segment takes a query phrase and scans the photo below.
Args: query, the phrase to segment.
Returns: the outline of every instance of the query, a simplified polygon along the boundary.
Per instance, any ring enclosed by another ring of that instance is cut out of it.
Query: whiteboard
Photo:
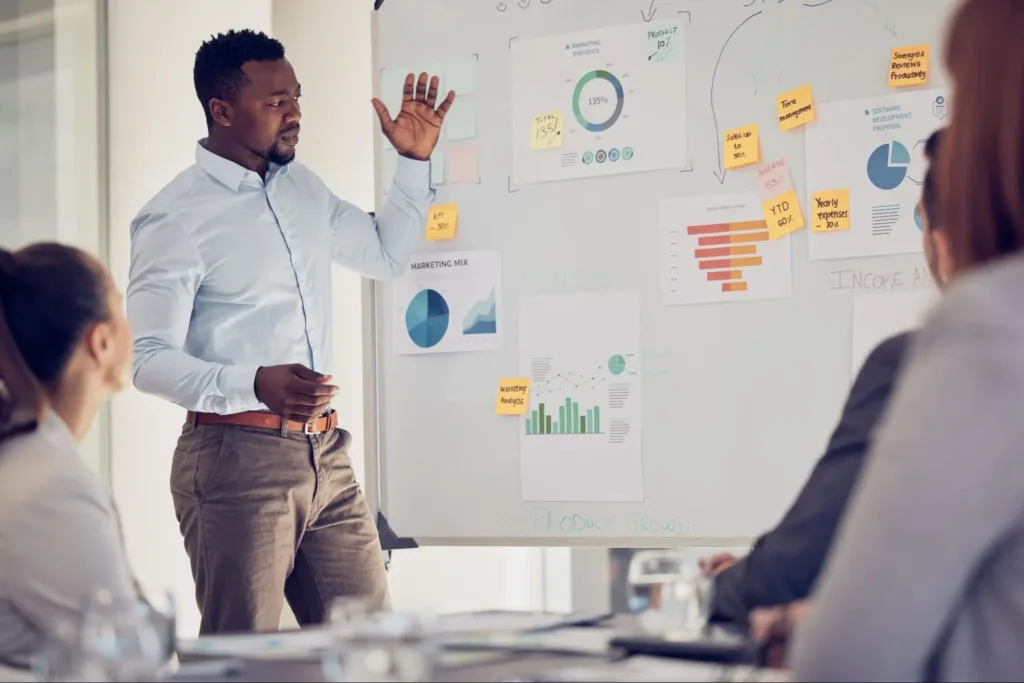
[[[758,123],[762,161],[785,156],[806,216],[808,203],[803,129],[781,133],[776,118],[776,96],[809,82],[818,103],[888,94],[888,60],[892,47],[932,44],[930,88],[944,87],[941,42],[953,0],[627,0],[596,2],[589,0],[387,0],[376,13],[374,45],[377,94],[387,67],[420,68],[472,56],[477,62],[475,102],[479,182],[437,185],[437,203],[458,203],[460,225],[455,240],[422,243],[416,256],[460,250],[500,250],[504,340],[500,351],[398,356],[393,343],[396,328],[390,284],[375,285],[366,314],[371,330],[367,343],[372,363],[370,440],[378,481],[370,496],[398,535],[424,544],[631,545],[741,544],[776,523],[822,452],[849,389],[854,298],[930,287],[921,253],[841,260],[809,260],[807,229],[790,236],[791,297],[708,305],[662,305],[658,202],[717,193],[749,193],[755,190],[753,169],[722,169],[723,131]],[[520,420],[494,416],[498,379],[518,374],[518,308],[521,298],[539,295],[623,291],[638,292],[641,301],[640,358],[642,388],[643,502],[524,502],[521,491]],[[562,33],[643,23],[680,19],[685,59],[685,112],[678,112],[679,125],[685,125],[687,156],[672,169],[527,184],[513,183],[513,110],[510,55],[514,43]],[[378,139],[377,168],[389,171],[386,144]],[[388,186],[378,179],[378,208]]]

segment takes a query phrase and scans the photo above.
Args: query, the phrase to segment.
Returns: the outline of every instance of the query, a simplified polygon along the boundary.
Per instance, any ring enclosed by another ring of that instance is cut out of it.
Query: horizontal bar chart
[[[689,225],[686,229],[687,235],[697,237],[697,247],[693,252],[698,264],[699,270],[707,273],[707,282],[721,283],[721,291],[727,293],[748,291],[748,282],[742,280],[743,268],[762,266],[762,257],[757,254],[757,243],[768,241],[767,223],[763,220],[752,220],[698,225]]]
[[[762,258],[759,256],[715,260],[707,260],[698,262],[700,270],[723,269],[732,269],[762,265]]]
[[[741,222],[727,223],[704,225],[688,226],[688,235],[700,235],[749,231],[761,229],[765,229],[766,225],[765,221],[743,221]]]
[[[728,235],[730,234],[702,237],[698,238],[698,246],[704,247],[731,244],[758,242],[765,242],[769,240],[769,232],[764,232],[737,234]]]
[[[722,247],[716,248],[696,249],[694,253],[697,258],[709,258],[756,254],[756,245],[741,245],[743,246]]]

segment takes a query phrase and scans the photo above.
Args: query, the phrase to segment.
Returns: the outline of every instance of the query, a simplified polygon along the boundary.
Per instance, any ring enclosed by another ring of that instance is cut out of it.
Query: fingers
[[[288,395],[293,398],[298,396],[317,398],[336,395],[339,389],[337,386],[317,381],[297,380],[291,382],[287,388]]]
[[[377,114],[381,124],[382,129],[385,133],[389,131],[393,123],[391,116],[387,108],[382,101],[376,98],[371,99],[371,103]]]
[[[296,363],[289,366],[292,374],[301,379],[311,381],[319,380],[323,375],[301,364]]]
[[[410,73],[406,76],[403,91],[403,101],[412,101],[414,98],[414,86],[415,78],[414,74]]]
[[[455,99],[455,92],[450,90],[447,96],[437,109],[437,114],[439,118],[443,120],[444,117],[447,113]]]
[[[330,406],[330,402],[329,401],[311,405],[302,405],[294,404],[285,406],[286,419],[306,423],[326,413]]]
[[[429,107],[434,108],[437,96],[439,83],[439,79],[437,76],[433,76],[430,80],[425,102]]]
[[[424,102],[427,94],[427,88],[428,76],[426,72],[421,72],[417,81],[414,100]]]

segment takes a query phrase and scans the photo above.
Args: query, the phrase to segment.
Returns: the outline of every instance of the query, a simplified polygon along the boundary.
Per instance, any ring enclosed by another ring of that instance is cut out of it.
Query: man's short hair
[[[197,96],[202,105],[208,126],[213,123],[208,103],[215,98],[229,101],[236,98],[242,86],[248,81],[242,67],[248,61],[276,61],[284,58],[285,50],[281,43],[261,32],[245,29],[238,31],[233,30],[212,37],[201,45],[195,56],[194,71],[194,84]]]

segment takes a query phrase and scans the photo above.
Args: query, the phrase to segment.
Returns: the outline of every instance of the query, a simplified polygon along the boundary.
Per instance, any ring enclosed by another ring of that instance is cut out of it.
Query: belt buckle
[[[315,423],[315,419],[320,419],[316,417],[312,422],[304,423],[303,428],[303,435],[314,435],[318,433],[314,429],[312,425]]]

